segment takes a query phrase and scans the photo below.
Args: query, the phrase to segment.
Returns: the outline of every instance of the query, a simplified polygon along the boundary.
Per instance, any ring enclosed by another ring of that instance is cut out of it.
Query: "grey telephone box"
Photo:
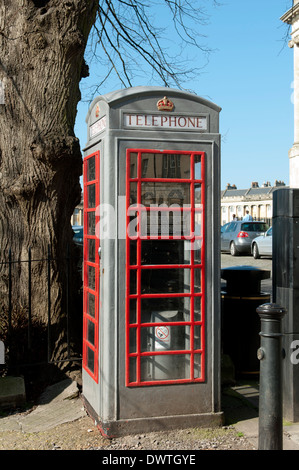
[[[158,87],[137,87],[114,92],[98,97],[92,102],[87,115],[88,140],[84,153],[84,301],[83,324],[83,397],[90,414],[95,418],[104,435],[109,436],[181,427],[221,425],[222,419],[220,396],[220,160],[219,107],[195,95],[177,90]]]
[[[283,338],[282,342],[284,351],[283,368],[283,415],[285,419],[295,422],[299,421],[299,189],[279,188],[273,194],[273,296],[272,300],[288,310],[282,321],[282,326]]]

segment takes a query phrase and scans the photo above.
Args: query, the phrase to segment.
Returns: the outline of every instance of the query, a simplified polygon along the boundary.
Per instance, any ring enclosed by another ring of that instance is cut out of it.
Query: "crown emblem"
[[[95,112],[95,116],[96,118],[99,117],[100,111],[99,105],[97,105],[96,108]]]
[[[172,111],[174,107],[174,105],[172,101],[170,100],[165,96],[165,97],[157,102],[157,104],[158,110],[163,111]]]

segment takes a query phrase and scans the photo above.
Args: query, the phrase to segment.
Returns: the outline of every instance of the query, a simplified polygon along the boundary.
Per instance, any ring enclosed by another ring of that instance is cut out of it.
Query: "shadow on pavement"
[[[222,393],[222,410],[224,414],[224,425],[233,425],[241,421],[257,418],[259,414],[258,409],[258,404],[250,401],[235,390],[247,389],[249,385],[243,385],[239,383],[234,387],[227,387],[223,388]]]

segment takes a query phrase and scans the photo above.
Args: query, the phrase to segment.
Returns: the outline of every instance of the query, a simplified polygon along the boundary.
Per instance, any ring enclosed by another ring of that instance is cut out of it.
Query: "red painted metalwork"
[[[83,164],[84,218],[83,268],[83,367],[94,380],[98,383],[99,340],[99,256],[98,251],[100,242],[99,237],[99,215],[100,193],[100,155],[98,151],[85,157]]]
[[[204,152],[194,152],[164,151],[136,149],[127,149],[126,197],[127,217],[126,254],[126,386],[138,386],[200,382],[205,381],[205,259],[204,246],[205,222]],[[167,240],[182,240],[190,243],[194,247],[197,241],[201,242],[201,250],[200,261],[195,260],[194,250],[190,250],[190,259],[188,263],[164,264],[144,264],[142,260],[142,244],[148,240],[162,241]],[[188,183],[190,191],[190,204],[186,207],[155,207],[142,205],[142,187],[143,183],[163,183],[167,189],[167,183],[174,183],[178,185]],[[155,211],[174,212],[191,215],[189,225],[190,233],[182,235],[154,235],[141,233],[141,218],[144,213],[148,215]],[[148,178],[142,177],[142,158],[143,154],[160,156],[167,155],[187,156],[190,167],[189,178]],[[176,321],[143,321],[142,316],[142,302],[152,299],[165,299],[170,302],[175,301],[189,302],[189,319]],[[190,283],[189,293],[185,287],[183,292],[144,292],[142,284],[142,275],[151,270],[155,273],[166,269],[173,273],[180,270],[189,275]],[[158,327],[164,327],[160,330],[176,327],[187,328],[189,332],[185,337],[185,343],[189,341],[188,345],[180,349],[154,350],[145,350],[142,346],[142,338],[148,329],[152,331]],[[188,374],[184,377],[152,380],[147,378],[142,369],[142,361],[147,359],[152,362],[165,356],[169,357],[177,355],[176,360],[189,360],[189,365],[184,367],[188,369]],[[131,217],[137,213],[136,232],[133,236],[127,232]],[[195,218],[197,214],[201,215],[201,232],[198,236],[195,231]],[[133,184],[137,191],[137,200],[134,205],[130,204],[131,188]],[[201,190],[201,203],[197,207],[195,199],[195,188],[197,184]],[[135,261],[131,261],[130,245],[133,240],[136,244]],[[200,301],[200,319],[195,318],[195,301]],[[200,163],[200,178],[196,178],[195,171],[195,157]],[[131,162],[132,158],[137,164],[137,171],[133,178],[131,174]],[[195,273],[200,274],[200,287],[195,290]],[[130,292],[130,282],[136,275],[135,292]],[[136,303],[136,315],[132,320],[131,302]],[[195,345],[195,329],[200,329],[200,338]],[[199,367],[199,373],[195,373],[195,358]]]

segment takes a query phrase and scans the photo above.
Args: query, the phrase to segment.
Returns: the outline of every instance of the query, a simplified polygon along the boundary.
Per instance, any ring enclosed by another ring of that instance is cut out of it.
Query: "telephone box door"
[[[204,221],[205,209],[204,152],[143,150],[144,149],[127,149],[126,195],[127,207],[126,257],[126,387],[135,387],[179,383],[203,382],[205,378],[205,315],[204,308],[205,284]]]

